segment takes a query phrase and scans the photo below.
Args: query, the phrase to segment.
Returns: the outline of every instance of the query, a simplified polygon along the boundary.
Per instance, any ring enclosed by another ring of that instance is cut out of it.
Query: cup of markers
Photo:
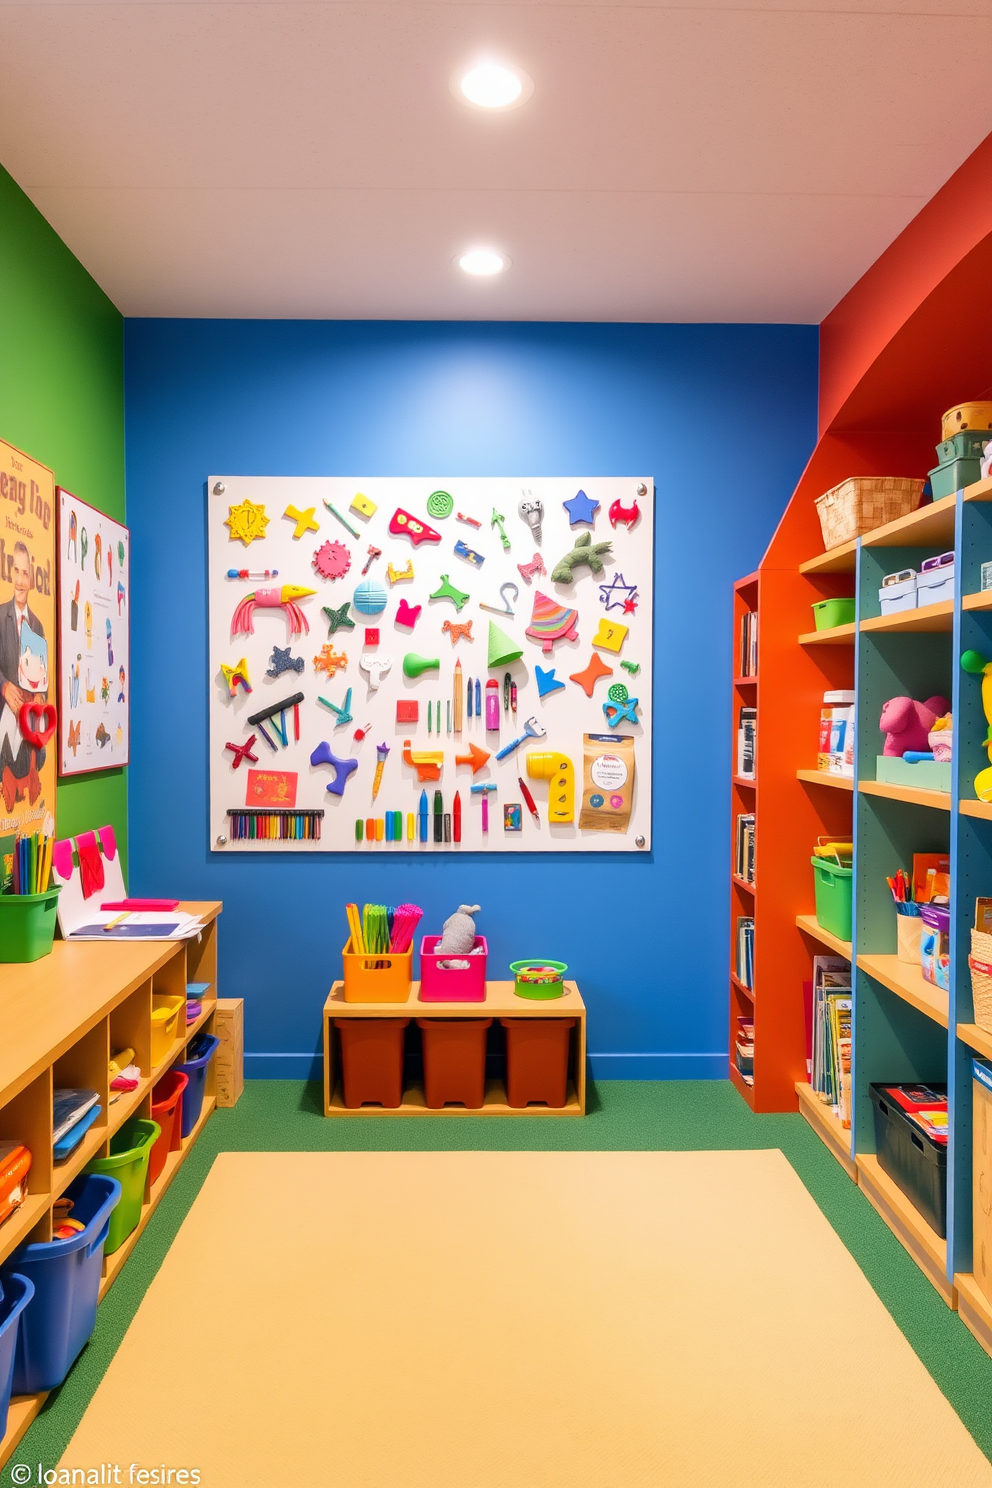
[[[897,957],[899,961],[919,966],[920,962],[920,943],[922,927],[919,904],[914,901],[912,878],[900,867],[895,876],[886,879],[893,897],[897,919]]]
[[[24,963],[36,961],[49,954],[53,946],[60,884],[50,887],[54,838],[37,833],[15,839],[12,849],[0,859],[0,963]]]

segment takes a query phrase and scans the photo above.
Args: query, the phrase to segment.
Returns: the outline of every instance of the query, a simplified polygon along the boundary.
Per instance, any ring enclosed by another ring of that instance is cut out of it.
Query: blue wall
[[[479,903],[495,969],[519,955],[552,954],[568,961],[588,1003],[593,1073],[619,1077],[717,1077],[725,1073],[731,711],[731,582],[755,567],[816,439],[817,333],[815,327],[161,321],[126,322],[127,509],[133,544],[131,887],[134,892],[223,900],[221,994],[246,998],[246,1074],[287,1076],[308,1074],[319,1039],[321,1002],[340,969],[345,899],[421,902],[431,928],[465,899]],[[654,853],[649,857],[468,858],[210,857],[207,848],[207,729],[205,480],[213,472],[259,475],[654,474],[657,484]]]

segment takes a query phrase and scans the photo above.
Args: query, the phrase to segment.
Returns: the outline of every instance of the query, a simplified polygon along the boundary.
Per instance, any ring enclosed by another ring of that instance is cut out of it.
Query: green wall
[[[8,174],[0,167],[0,426],[0,436],[53,470],[57,482],[91,505],[122,521],[125,514],[123,386],[123,317]],[[61,837],[107,823],[113,823],[127,865],[127,770],[112,770],[60,780],[57,796],[58,832]]]

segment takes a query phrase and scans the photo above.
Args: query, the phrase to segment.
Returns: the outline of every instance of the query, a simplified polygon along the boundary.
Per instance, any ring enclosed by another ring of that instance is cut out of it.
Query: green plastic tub
[[[855,622],[855,597],[839,597],[820,601],[812,605],[815,628],[818,631],[830,629]]]
[[[852,868],[840,866],[825,859],[813,856],[810,861],[814,869],[816,919],[821,928],[835,935],[842,940],[849,942],[852,938]]]
[[[957,433],[937,446],[936,453],[939,466],[959,458],[981,458],[986,444],[992,437],[992,430],[969,430]]]
[[[568,969],[567,964],[549,960],[522,960],[510,964],[510,969],[515,975],[515,995],[532,1000],[551,1000],[564,996],[563,978]]]
[[[928,472],[931,483],[932,494],[935,501],[977,482],[981,479],[980,467],[982,458],[978,455],[954,458],[937,466]]]
[[[23,963],[36,961],[49,954],[52,950],[57,914],[57,902],[60,889],[58,885],[40,894],[26,895],[0,894],[0,963]]]
[[[110,1138],[110,1156],[92,1159],[85,1172],[109,1176],[120,1182],[122,1191],[120,1201],[110,1215],[109,1232],[105,1247],[105,1255],[115,1252],[138,1225],[143,1204],[151,1148],[162,1132],[160,1126],[149,1118],[133,1118]]]

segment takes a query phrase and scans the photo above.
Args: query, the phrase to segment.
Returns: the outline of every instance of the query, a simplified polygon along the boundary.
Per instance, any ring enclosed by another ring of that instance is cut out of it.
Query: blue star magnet
[[[628,612],[627,607],[637,594],[637,586],[627,584],[622,573],[616,573],[609,584],[603,584],[599,585],[601,601],[607,610],[616,609]]]
[[[541,699],[557,690],[564,688],[565,684],[556,678],[555,668],[544,670],[539,665],[535,665],[535,677]]]
[[[600,505],[599,501],[588,497],[585,492],[580,489],[574,497],[562,503],[569,515],[570,526],[573,527],[578,524],[583,524],[593,525],[596,513]]]

